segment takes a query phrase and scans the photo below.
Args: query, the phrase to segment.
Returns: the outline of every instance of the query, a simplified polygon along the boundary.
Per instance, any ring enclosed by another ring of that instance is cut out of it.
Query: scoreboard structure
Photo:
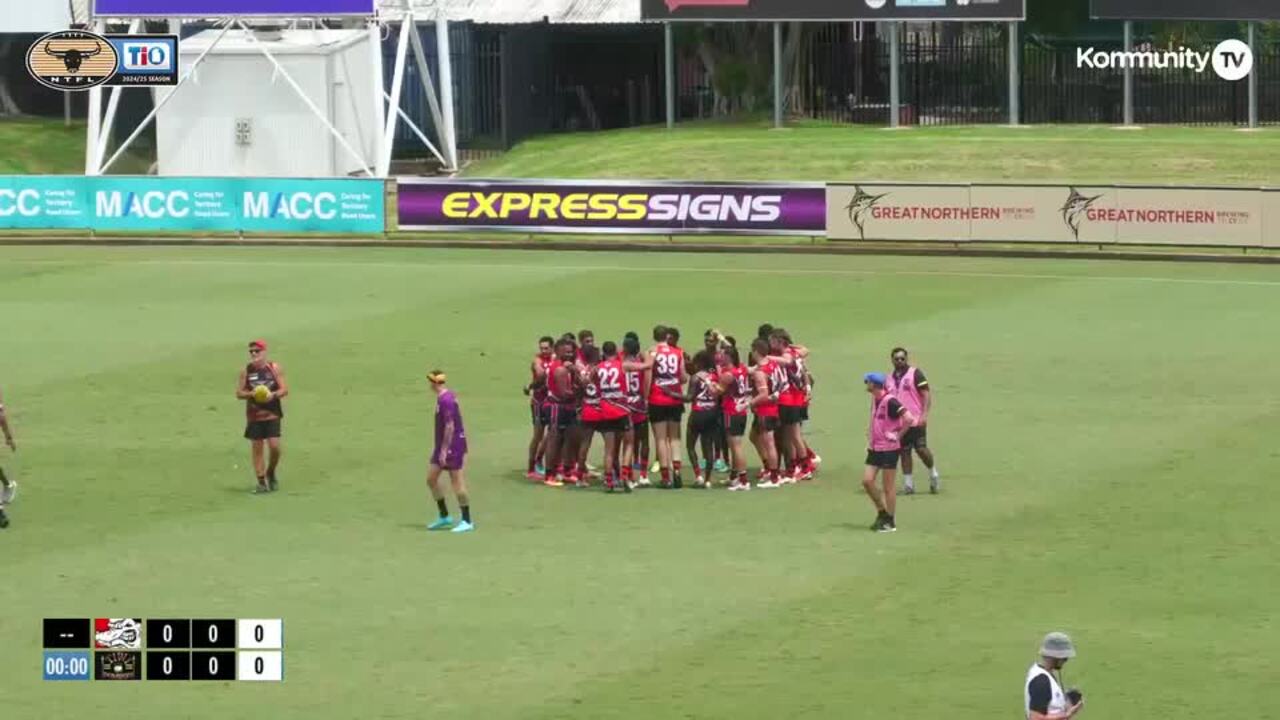
[[[233,619],[45,618],[43,622],[43,676],[46,681],[214,681],[283,682],[283,619]]]

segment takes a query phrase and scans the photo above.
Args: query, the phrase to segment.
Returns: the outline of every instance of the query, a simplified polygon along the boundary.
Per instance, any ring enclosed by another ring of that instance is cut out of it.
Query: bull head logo
[[[1083,195],[1075,187],[1069,187],[1069,198],[1061,209],[1063,220],[1073,232],[1074,239],[1078,242],[1080,228],[1082,221],[1086,216],[1088,211],[1102,195],[1088,196]]]
[[[868,193],[859,186],[855,186],[855,194],[846,208],[851,222],[858,228],[861,240],[865,240],[865,225],[868,215],[872,209],[887,193],[875,195]]]
[[[95,40],[93,51],[88,51],[75,48],[54,51],[51,43],[46,44],[44,49],[47,54],[58,58],[62,61],[68,73],[75,74],[79,72],[84,60],[101,54],[103,50],[100,43]]]

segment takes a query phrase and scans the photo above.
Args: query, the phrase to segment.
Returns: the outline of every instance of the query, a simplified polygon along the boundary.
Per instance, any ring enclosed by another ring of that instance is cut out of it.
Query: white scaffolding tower
[[[239,28],[271,64],[277,76],[282,79],[369,177],[388,177],[395,135],[399,123],[403,121],[450,173],[458,169],[449,32],[444,0],[382,0],[381,10],[365,21],[372,57],[372,94],[369,100],[374,104],[377,127],[373,158],[365,157],[343,136],[267,48],[254,37],[255,25],[263,19],[232,16],[213,18],[218,33],[191,65],[183,69],[176,85],[160,94],[157,104],[110,156],[105,158],[119,105],[121,87],[112,87],[104,116],[102,87],[90,88],[85,159],[85,175],[103,175],[141,134],[174,95],[188,85],[195,71],[231,28]],[[400,106],[407,55],[411,49],[437,132],[434,143]],[[418,18],[435,20],[439,81],[438,92],[415,24]],[[396,22],[400,24],[390,93],[384,89],[382,39],[384,27],[389,33]],[[141,32],[145,18],[94,18],[92,28],[100,34],[108,31],[108,24],[127,25],[129,33]],[[317,27],[321,20],[295,17],[272,19],[276,23],[293,24],[309,20]],[[169,19],[170,33],[179,35],[183,19]]]

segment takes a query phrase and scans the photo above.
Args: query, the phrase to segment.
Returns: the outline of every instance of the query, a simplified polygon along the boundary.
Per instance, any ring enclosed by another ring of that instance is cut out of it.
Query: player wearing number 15
[[[263,340],[253,340],[248,345],[250,361],[239,374],[236,390],[236,397],[246,402],[247,427],[243,436],[251,442],[253,464],[257,480],[256,493],[274,492],[278,487],[276,472],[281,456],[281,425],[284,412],[281,400],[288,395],[289,389],[283,372],[278,364],[269,360],[267,354],[267,343]],[[264,462],[264,444],[269,448],[269,462]]]
[[[16,493],[16,482],[12,480],[4,473],[3,468],[0,468],[0,529],[7,528],[9,524],[9,520],[5,512],[5,508],[13,499]],[[2,398],[0,398],[0,429],[3,433],[6,445],[11,451],[16,452],[16,445],[9,425]]]
[[[444,530],[452,528],[452,532],[461,533],[474,531],[464,475],[465,456],[468,448],[465,431],[459,405],[455,393],[446,387],[446,374],[439,370],[432,370],[427,376],[437,400],[435,420],[434,448],[431,457],[427,481],[430,492],[437,505],[440,517],[428,526],[428,530]],[[461,513],[461,521],[455,526],[448,512],[447,505],[439,480],[442,472],[448,473],[456,501]]]

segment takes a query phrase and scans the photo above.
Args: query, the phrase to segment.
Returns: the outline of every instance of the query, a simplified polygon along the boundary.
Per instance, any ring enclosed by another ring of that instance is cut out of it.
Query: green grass
[[[1273,159],[1280,156],[1280,132],[1247,133],[1225,128],[1156,127],[1129,131],[1097,126],[979,127],[917,128],[896,131],[869,127],[808,124],[777,131],[760,124],[680,124],[675,131],[653,128],[546,136],[526,141],[507,154],[476,163],[465,171],[475,177],[615,178],[723,180],[999,181],[1245,185],[1278,184],[1280,171]]]
[[[1274,514],[1280,401],[1266,389],[1265,358],[1276,356],[1280,284],[1269,267],[1064,261],[312,249],[0,248],[0,377],[20,448],[2,463],[23,481],[11,528],[0,533],[0,669],[5,717],[257,718],[545,718],[1017,718],[1022,679],[1040,634],[1057,627],[1074,633],[1081,651],[1067,678],[1087,691],[1092,719],[1245,717],[1276,704]],[[818,482],[770,493],[644,491],[629,497],[532,487],[521,478],[529,421],[521,387],[535,336],[591,326],[602,340],[658,322],[678,323],[691,336],[713,323],[744,337],[762,320],[785,325],[812,348],[819,395],[809,436],[827,461]],[[85,686],[41,682],[40,617],[284,617],[286,683]],[[857,379],[899,342],[912,348],[938,396],[930,436],[944,474],[945,494],[903,500],[896,536],[870,534],[871,509],[858,491],[867,403]],[[422,481],[433,408],[422,375],[432,365],[447,368],[467,415],[477,533],[468,537],[429,535],[421,528],[432,512]],[[247,338],[265,335],[291,378],[281,494],[252,498],[240,406],[230,395]]]
[[[84,121],[75,121],[69,128],[60,120],[38,119],[31,118],[13,119],[0,119],[0,174],[35,175],[83,174],[85,165],[85,147],[86,129]],[[132,149],[122,155],[110,169],[110,174],[147,174],[150,164],[149,153],[136,152]],[[107,158],[116,150],[113,144]]]

